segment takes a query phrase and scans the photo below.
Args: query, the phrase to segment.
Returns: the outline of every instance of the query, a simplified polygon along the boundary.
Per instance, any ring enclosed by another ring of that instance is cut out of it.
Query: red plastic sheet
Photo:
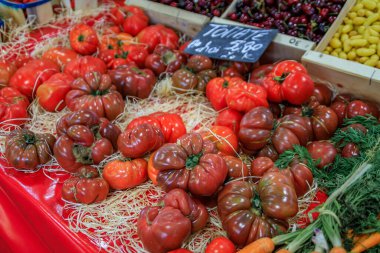
[[[64,178],[61,177],[58,182],[47,177],[42,170],[35,173],[29,173],[19,172],[13,169],[4,167],[5,163],[1,160],[0,165],[0,252],[5,253],[15,253],[34,252],[38,253],[53,252],[79,252],[84,253],[101,251],[84,235],[75,233],[70,230],[67,223],[62,216],[63,207],[64,203],[61,198],[61,189]]]

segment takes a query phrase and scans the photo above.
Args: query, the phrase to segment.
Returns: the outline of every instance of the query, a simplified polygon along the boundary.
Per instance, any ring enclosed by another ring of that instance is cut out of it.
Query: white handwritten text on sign
[[[204,27],[201,31],[186,48],[185,52],[191,54],[200,54],[208,56],[212,58],[248,62],[256,62],[264,52],[277,33],[277,30],[270,30],[247,28],[239,26],[211,23]]]

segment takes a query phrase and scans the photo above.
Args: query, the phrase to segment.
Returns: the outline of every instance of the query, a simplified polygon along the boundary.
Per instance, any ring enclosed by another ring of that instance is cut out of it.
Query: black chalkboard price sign
[[[240,26],[212,23],[210,23],[201,30],[187,47],[185,52],[191,54],[199,54],[207,56],[211,58],[226,60],[231,60],[245,62],[256,62],[264,52],[278,32],[276,29],[262,29],[248,28]]]

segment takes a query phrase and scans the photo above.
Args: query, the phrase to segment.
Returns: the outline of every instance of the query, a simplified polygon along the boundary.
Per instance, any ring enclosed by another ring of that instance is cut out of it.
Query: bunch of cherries
[[[262,28],[273,28],[278,29],[280,33],[286,34],[316,42],[319,42],[335,20],[342,8],[346,0],[242,0],[237,3],[235,12],[230,13],[228,17],[229,19],[250,25]]]
[[[217,16],[218,17],[222,15],[222,14],[228,6],[232,1],[233,0],[213,0],[209,1],[205,0],[180,0],[176,1],[170,0],[153,0],[154,2],[158,2],[164,4],[183,9],[203,15],[205,15],[209,17],[212,17]]]

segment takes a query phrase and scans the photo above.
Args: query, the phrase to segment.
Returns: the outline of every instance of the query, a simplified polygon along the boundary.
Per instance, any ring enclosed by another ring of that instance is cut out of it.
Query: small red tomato
[[[225,237],[218,237],[214,239],[213,239],[210,244],[206,247],[205,253],[235,253],[236,251],[235,245],[229,239]]]
[[[331,163],[334,161],[336,154],[337,156],[337,151],[333,144],[327,141],[313,141],[307,145],[307,149],[311,156],[314,160],[319,160],[320,158],[320,162],[317,166],[318,168],[322,168]]]
[[[70,43],[71,47],[77,52],[83,55],[90,55],[96,52],[99,44],[99,41],[96,33],[94,29],[87,25],[83,24],[78,24],[71,30],[69,35]]]
[[[219,126],[223,126],[228,127],[233,130],[236,135],[238,134],[240,127],[240,122],[242,118],[243,117],[241,113],[235,110],[231,109],[228,109],[221,111],[218,115],[215,122],[215,125]]]

